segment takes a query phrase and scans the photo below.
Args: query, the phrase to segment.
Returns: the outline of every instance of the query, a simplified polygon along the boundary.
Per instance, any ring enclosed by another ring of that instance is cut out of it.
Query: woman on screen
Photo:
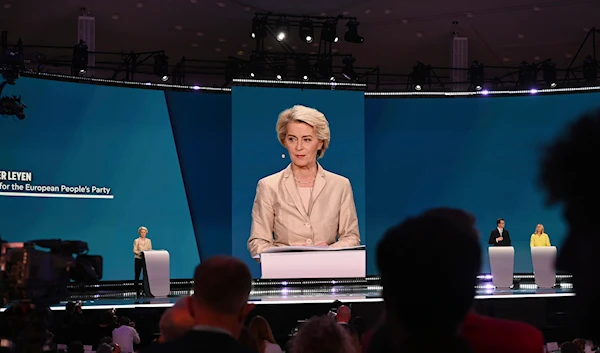
[[[138,230],[139,237],[134,240],[133,248],[133,252],[135,257],[135,274],[134,283],[137,297],[141,297],[141,292],[139,286],[139,281],[142,270],[144,266],[144,261],[142,257],[142,252],[152,250],[152,245],[151,241],[148,237],[147,239],[148,229],[142,225]]]
[[[327,171],[316,161],[322,157],[329,146],[330,138],[330,131],[328,122],[323,114],[317,110],[297,105],[280,113],[276,126],[279,141],[287,150],[291,160],[290,166],[281,171],[261,179],[258,183],[252,213],[251,235],[248,241],[248,249],[253,257],[272,247],[287,246],[314,246],[347,247],[360,245],[358,221],[351,184],[347,178]]]
[[[535,232],[531,235],[530,243],[530,247],[538,247],[551,246],[550,240],[548,235],[544,231],[544,227],[541,223],[536,226]]]

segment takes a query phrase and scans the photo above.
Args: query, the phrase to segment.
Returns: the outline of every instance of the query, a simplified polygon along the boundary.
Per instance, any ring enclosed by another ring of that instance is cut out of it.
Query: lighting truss
[[[295,51],[289,43],[288,38],[296,34],[300,36],[307,44],[317,40],[319,41],[318,55],[326,57],[333,54],[333,44],[340,40],[344,40],[355,43],[362,43],[363,37],[358,35],[357,28],[359,24],[357,17],[337,16],[306,16],[276,13],[256,13],[252,23],[252,36],[256,41],[255,52],[266,52],[266,40],[270,38],[275,40],[283,51],[294,55]],[[337,32],[340,22],[347,22],[342,24],[344,27],[348,27],[348,31],[345,36],[340,36]]]

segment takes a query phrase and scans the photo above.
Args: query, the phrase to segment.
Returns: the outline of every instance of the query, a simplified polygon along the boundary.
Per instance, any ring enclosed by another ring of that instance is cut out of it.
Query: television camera
[[[48,341],[48,325],[49,305],[60,302],[68,297],[68,286],[72,281],[76,283],[94,283],[102,279],[102,257],[88,254],[88,244],[82,241],[40,240],[17,243],[3,242],[0,238],[0,296],[3,306],[7,306],[4,314],[7,328],[0,328],[0,352],[6,351],[18,353],[52,351]]]

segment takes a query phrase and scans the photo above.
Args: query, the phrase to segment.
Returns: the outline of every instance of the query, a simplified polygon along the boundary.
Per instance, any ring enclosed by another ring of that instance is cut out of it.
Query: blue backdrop
[[[88,241],[91,254],[103,255],[104,259],[104,280],[133,279],[133,241],[137,236],[138,226],[146,225],[155,249],[168,249],[171,254],[171,276],[177,278],[190,278],[199,260],[192,224],[163,92],[20,78],[15,86],[8,86],[3,93],[22,95],[26,105],[26,119],[18,121],[8,117],[0,117],[0,140],[3,148],[0,157],[0,170],[31,171],[35,185],[96,185],[110,187],[114,199],[45,198],[0,196],[0,233],[4,240],[17,241],[50,238],[74,239]]]
[[[466,209],[477,217],[482,249],[486,249],[490,233],[496,226],[496,218],[504,217],[515,249],[515,272],[532,272],[529,240],[537,223],[543,223],[553,245],[560,246],[566,234],[566,229],[559,210],[545,207],[543,194],[537,184],[540,156],[543,149],[569,123],[591,108],[599,106],[600,93],[538,96],[419,99],[374,99],[366,101],[367,235],[367,246],[373,251],[382,233],[391,225],[431,207],[448,206]],[[483,270],[489,273],[489,258],[485,252]],[[369,256],[369,271],[375,272],[374,257]]]
[[[305,105],[319,110],[324,113],[330,124],[332,144],[320,162],[325,169],[345,176],[351,180],[358,215],[362,242],[365,243],[366,235],[365,199],[364,92],[240,87],[234,87],[232,95],[232,215],[231,221],[232,229],[233,255],[242,258],[250,264],[254,276],[258,276],[260,272],[258,264],[250,258],[247,248],[247,241],[250,233],[251,213],[257,182],[261,178],[284,169],[290,162],[285,149],[278,141],[275,127],[279,112],[298,104]]]
[[[543,96],[455,98],[396,98],[364,99],[363,92],[235,87],[232,94],[193,92],[167,92],[20,78],[15,86],[7,86],[2,94],[21,95],[28,106],[23,122],[0,116],[0,170],[32,171],[34,185],[93,185],[111,188],[112,199],[15,197],[0,193],[0,234],[5,240],[19,241],[43,238],[79,239],[89,242],[91,252],[105,257],[105,280],[120,280],[133,278],[132,242],[140,225],[148,226],[155,249],[170,250],[172,278],[190,277],[200,258],[222,253],[240,257],[250,265],[255,276],[259,275],[258,264],[250,258],[245,245],[250,231],[250,213],[258,179],[287,167],[289,160],[277,139],[275,125],[279,112],[299,103],[323,110],[331,125],[333,143],[322,161],[323,167],[351,179],[358,211],[362,242],[368,246],[368,273],[377,274],[374,255],[377,243],[387,228],[430,207],[449,206],[465,208],[477,216],[483,250],[498,217],[504,217],[516,249],[515,271],[532,272],[528,241],[537,223],[544,224],[553,244],[560,247],[566,230],[559,210],[545,207],[543,194],[536,184],[541,149],[555,137],[565,125],[587,111],[600,105],[600,93]],[[489,271],[488,259],[485,255],[483,271]]]

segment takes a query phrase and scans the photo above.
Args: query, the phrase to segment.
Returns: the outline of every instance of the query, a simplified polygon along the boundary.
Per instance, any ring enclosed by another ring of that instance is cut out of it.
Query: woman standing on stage
[[[325,170],[316,160],[322,158],[329,145],[330,133],[328,121],[321,112],[301,105],[297,105],[280,113],[276,126],[279,142],[287,149],[291,162],[286,169],[261,179],[258,183],[252,214],[251,236],[248,241],[248,251],[255,256],[272,247],[285,246],[329,246],[333,248],[351,247],[360,245],[359,225],[350,181],[344,177]]]
[[[134,283],[137,297],[140,297],[139,280],[142,270],[145,265],[142,256],[142,251],[148,251],[152,250],[152,245],[151,241],[148,237],[147,239],[148,229],[142,225],[138,230],[139,237],[134,240],[133,248],[133,252],[135,256],[135,274]]]

